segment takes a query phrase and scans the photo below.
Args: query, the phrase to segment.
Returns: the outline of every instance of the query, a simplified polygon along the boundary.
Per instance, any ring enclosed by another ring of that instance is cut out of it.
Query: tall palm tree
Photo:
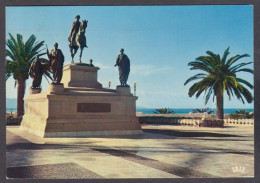
[[[17,35],[16,40],[9,32],[9,38],[6,42],[7,49],[6,50],[6,81],[12,75],[15,81],[15,87],[17,83],[17,116],[20,116],[24,114],[24,103],[23,98],[25,93],[26,81],[28,78],[28,71],[30,67],[31,63],[35,58],[36,55],[42,55],[44,54],[39,54],[42,50],[39,49],[44,45],[44,41],[38,42],[37,43],[35,35],[31,35],[27,41],[24,44],[22,35],[18,34]]]
[[[253,62],[242,63],[238,63],[238,60],[245,57],[249,57],[249,54],[236,55],[228,59],[226,58],[229,54],[229,47],[224,52],[222,59],[219,55],[209,51],[205,52],[209,55],[199,57],[194,61],[188,63],[188,66],[191,66],[190,70],[200,70],[204,72],[197,74],[188,79],[184,84],[185,85],[190,82],[195,80],[199,80],[190,87],[188,95],[191,97],[195,95],[197,99],[201,94],[201,93],[205,92],[205,103],[206,105],[211,95],[213,94],[213,102],[216,96],[216,119],[223,119],[223,99],[225,90],[230,100],[231,100],[231,96],[235,96],[245,104],[245,100],[249,103],[253,102],[253,97],[249,90],[244,86],[246,86],[252,89],[254,86],[247,81],[237,76],[237,73],[242,72],[247,72],[253,74],[253,70],[248,68],[243,67],[250,64]]]

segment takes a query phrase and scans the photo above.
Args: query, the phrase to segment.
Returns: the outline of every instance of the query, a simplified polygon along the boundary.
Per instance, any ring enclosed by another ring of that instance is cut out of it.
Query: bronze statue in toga
[[[43,71],[43,67],[41,63],[38,55],[34,58],[36,59],[32,62],[28,73],[29,75],[32,79],[32,84],[31,88],[33,89],[40,88],[41,83],[42,79]]]
[[[124,50],[125,49],[121,48],[120,53],[117,58],[115,66],[118,66],[119,74],[119,79],[122,87],[123,86],[128,86],[127,83],[128,78],[130,71],[130,61],[127,55],[124,54]]]
[[[53,73],[53,84],[60,84],[61,78],[62,80],[63,66],[64,60],[64,56],[61,50],[59,49],[58,48],[58,43],[55,43],[54,45],[54,49],[53,49],[49,52],[47,48],[47,53],[50,63],[51,68]]]

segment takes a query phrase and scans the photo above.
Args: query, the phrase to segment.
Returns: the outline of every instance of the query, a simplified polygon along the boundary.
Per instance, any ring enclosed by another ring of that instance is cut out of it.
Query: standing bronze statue
[[[43,67],[41,63],[38,55],[34,58],[36,59],[32,62],[28,73],[29,75],[32,79],[32,84],[31,88],[33,89],[40,88],[41,83],[42,79],[43,71]]]
[[[89,66],[92,67],[94,67],[93,62],[93,60],[91,59],[88,61],[90,62]]]
[[[47,53],[50,63],[51,68],[53,73],[53,84],[60,84],[60,82],[62,78],[63,68],[64,60],[64,56],[61,50],[59,49],[58,48],[58,43],[55,43],[54,45],[54,49],[51,50],[49,54],[49,52],[47,48]]]
[[[119,79],[122,87],[123,86],[128,86],[127,83],[128,78],[130,71],[130,61],[127,55],[124,54],[124,50],[125,49],[121,48],[120,53],[117,58],[115,66],[118,66],[119,74]]]
[[[88,22],[89,21],[84,20],[80,23],[79,21],[80,17],[78,14],[75,18],[77,20],[72,23],[72,25],[71,30],[68,38],[71,55],[72,59],[72,63],[74,63],[74,57],[77,52],[78,48],[80,48],[80,53],[79,60],[81,64],[81,60],[83,49],[88,46],[86,44],[85,30],[87,26]]]

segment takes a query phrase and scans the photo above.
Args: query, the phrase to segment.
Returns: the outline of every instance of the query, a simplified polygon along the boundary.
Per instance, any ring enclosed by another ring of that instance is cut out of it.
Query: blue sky
[[[220,5],[216,6],[74,6],[18,7],[6,7],[6,37],[10,33],[14,35],[18,33],[23,35],[26,41],[32,33],[40,41],[44,40],[50,50],[55,42],[59,42],[59,48],[63,51],[65,58],[65,65],[70,63],[71,59],[67,40],[70,30],[71,25],[76,15],[81,15],[81,20],[85,19],[89,21],[86,33],[88,48],[83,51],[82,61],[87,63],[91,57],[94,65],[100,67],[98,75],[98,79],[103,85],[103,87],[108,87],[108,81],[112,82],[111,88],[115,88],[119,84],[118,75],[118,70],[114,66],[116,58],[119,53],[120,48],[124,48],[131,62],[131,69],[128,84],[132,86],[135,81],[137,84],[137,106],[152,108],[168,107],[175,108],[194,108],[215,107],[211,99],[205,107],[203,95],[198,98],[188,96],[188,90],[191,84],[184,86],[184,82],[190,77],[197,73],[196,71],[190,71],[187,64],[199,56],[204,55],[207,49],[222,55],[225,49],[230,46],[230,56],[247,53],[251,56],[245,59],[241,59],[241,62],[253,61],[253,6],[247,5]],[[230,101],[225,97],[225,108],[253,108],[253,104],[244,104],[235,98]],[[14,81],[11,77],[6,84],[7,89],[6,98],[15,98],[17,90],[14,87]],[[253,83],[253,74],[243,74],[238,75]],[[43,78],[42,86],[43,90],[47,89],[48,82]],[[28,94],[28,89],[31,85],[31,80],[27,80],[27,84],[26,97]],[[74,58],[78,61],[78,53]],[[253,64],[249,67],[254,68]],[[131,89],[133,93],[133,87]]]

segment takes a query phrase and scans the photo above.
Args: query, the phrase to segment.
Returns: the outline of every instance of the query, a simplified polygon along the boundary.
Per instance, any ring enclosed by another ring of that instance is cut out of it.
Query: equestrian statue
[[[85,31],[87,27],[88,21],[84,20],[81,22],[79,22],[80,16],[78,15],[74,18],[76,19],[72,24],[71,30],[68,38],[70,50],[71,55],[72,59],[72,63],[74,63],[74,57],[77,52],[78,48],[80,48],[79,62],[82,63],[81,60],[83,50],[85,47],[88,48],[86,42]]]

